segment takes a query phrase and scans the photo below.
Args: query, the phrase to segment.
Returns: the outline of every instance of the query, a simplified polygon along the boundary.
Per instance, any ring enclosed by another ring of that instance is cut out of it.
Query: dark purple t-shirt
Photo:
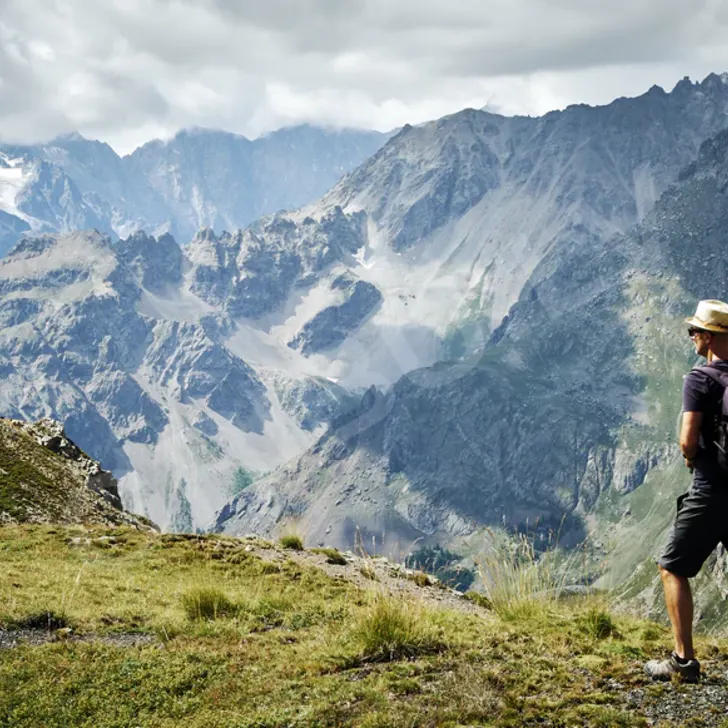
[[[723,388],[698,369],[694,369],[684,377],[683,396],[683,412],[703,412],[700,434],[698,452],[694,460],[693,486],[703,488],[716,486],[723,487],[727,486],[726,479],[718,467],[713,443],[715,436],[715,418],[720,413]],[[728,361],[715,361],[710,366],[728,374]]]

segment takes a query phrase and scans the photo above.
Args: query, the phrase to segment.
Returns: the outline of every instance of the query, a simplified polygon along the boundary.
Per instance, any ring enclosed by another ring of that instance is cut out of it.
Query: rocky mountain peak
[[[208,242],[215,243],[218,239],[213,229],[209,227],[203,227],[196,233],[193,239],[193,242]]]
[[[728,84],[728,71],[720,74],[712,73],[708,74],[699,85],[702,89],[706,90],[725,91],[724,87]]]
[[[77,131],[71,131],[66,133],[59,135],[52,140],[51,144],[55,143],[78,142],[85,142],[90,141]]]
[[[116,244],[116,250],[121,260],[134,272],[141,283],[142,287],[151,292],[158,292],[170,286],[177,286],[182,281],[183,255],[181,249],[173,237],[169,234],[163,234],[157,238],[147,235],[141,230]]]

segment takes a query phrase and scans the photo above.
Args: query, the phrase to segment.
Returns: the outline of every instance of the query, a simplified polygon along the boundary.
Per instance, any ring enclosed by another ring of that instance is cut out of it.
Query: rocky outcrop
[[[612,486],[619,494],[626,494],[631,492],[642,485],[648,473],[653,469],[664,463],[669,463],[679,455],[676,444],[655,444],[647,442],[642,442],[634,449],[627,447],[618,448],[614,459],[612,479]]]
[[[241,429],[260,432],[270,407],[265,395],[265,388],[253,369],[230,353],[226,348],[210,340],[202,327],[196,324],[173,322],[159,322],[153,331],[154,341],[145,354],[144,366],[151,374],[155,383],[170,392],[175,398],[184,403],[202,400],[214,411]]]
[[[0,522],[30,522],[37,523],[126,525],[145,530],[156,528],[151,522],[123,510],[116,479],[68,438],[61,423],[48,419],[32,422],[0,418]]]
[[[348,276],[340,276],[331,283],[331,289],[342,291],[345,297],[341,304],[325,308],[306,324],[287,345],[292,348],[300,349],[305,356],[330,349],[340,344],[367,319],[381,302],[383,297],[379,290],[373,284],[360,280],[356,281]]]
[[[156,238],[139,231],[118,242],[116,246],[119,258],[134,272],[142,287],[153,293],[162,292],[165,288],[178,286],[182,279],[183,255],[179,246],[173,237],[167,233]]]
[[[300,427],[307,431],[312,431],[324,425],[328,425],[344,411],[348,410],[356,403],[356,397],[343,388],[328,380],[314,377],[294,378],[274,373],[271,377],[274,391],[283,409],[296,420]]]
[[[294,288],[303,289],[313,285],[328,268],[347,259],[365,243],[364,217],[360,214],[345,215],[338,206],[320,216],[318,220],[306,217],[299,226],[284,215],[272,217],[247,230],[232,234],[223,232],[219,237],[210,229],[200,231],[185,251],[193,265],[190,290],[212,306],[219,306],[232,317],[259,317],[280,307],[288,298]]]
[[[111,505],[120,510],[122,509],[117,483],[110,472],[103,470],[98,462],[93,460],[68,438],[61,423],[48,419],[44,419],[34,423],[10,420],[10,424],[18,427],[33,437],[38,444],[74,463],[80,472],[87,474],[86,486],[95,492],[103,496]]]

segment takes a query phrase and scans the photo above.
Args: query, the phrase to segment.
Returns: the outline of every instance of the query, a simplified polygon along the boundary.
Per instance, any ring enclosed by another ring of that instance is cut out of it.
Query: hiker
[[[728,304],[714,300],[703,300],[698,303],[695,315],[687,319],[689,334],[697,354],[707,359],[708,365],[695,368],[684,377],[682,417],[679,442],[685,462],[693,475],[692,487],[677,499],[677,514],[667,546],[657,563],[662,579],[667,610],[674,634],[675,649],[667,660],[650,660],[645,666],[646,672],[655,679],[669,679],[674,673],[688,681],[696,681],[700,675],[700,665],[695,656],[692,639],[693,601],[689,579],[695,576],[720,541],[728,548],[728,475],[717,443],[723,394],[728,382]]]

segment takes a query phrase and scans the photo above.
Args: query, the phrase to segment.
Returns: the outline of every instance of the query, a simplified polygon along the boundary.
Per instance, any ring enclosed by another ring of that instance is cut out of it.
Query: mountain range
[[[496,168],[509,192],[497,201],[520,207],[520,214],[505,215],[495,204],[484,219],[491,225],[506,216],[509,242],[521,241],[514,257],[494,258],[483,252],[491,229],[472,227],[456,235],[478,206],[488,207],[489,188],[464,216],[429,235],[434,244],[450,242],[439,271],[453,276],[458,254],[478,246],[469,261],[478,287],[463,296],[472,307],[461,324],[460,357],[410,372],[385,393],[370,390],[357,410],[341,418],[309,451],[244,491],[220,513],[214,529],[232,532],[298,529],[316,543],[378,542],[383,550],[408,549],[412,543],[447,543],[466,553],[482,541],[482,527],[527,531],[576,545],[595,533],[595,562],[617,551],[605,580],[641,573],[644,588],[652,588],[654,571],[649,558],[659,550],[674,509],[674,498],[689,481],[674,444],[682,377],[694,361],[682,322],[698,298],[725,298],[725,149],[725,77],[712,76],[697,85],[682,81],[670,95],[655,88],[639,99],[620,100],[602,110],[578,107],[530,123],[541,135],[525,162],[516,151]],[[391,150],[397,138],[353,175],[360,178]],[[442,299],[445,317],[457,309],[457,296]],[[487,273],[499,266],[507,273],[489,287]],[[403,239],[395,222],[388,240],[394,248]],[[467,338],[471,328],[480,328],[483,344]],[[700,137],[711,127],[718,133],[701,143]],[[533,225],[537,210],[543,212],[542,225]],[[449,198],[437,194],[429,206]],[[507,289],[513,292],[499,307]]]
[[[665,529],[671,504],[665,494],[686,484],[673,443],[681,377],[692,361],[681,321],[698,298],[726,296],[722,249],[728,76],[711,75],[698,84],[683,79],[669,94],[656,86],[642,96],[599,107],[575,106],[537,118],[509,117],[471,109],[416,127],[406,126],[314,203],[257,220],[241,231],[201,230],[190,239],[136,232],[119,240],[97,231],[25,236],[0,264],[0,365],[7,383],[0,397],[1,413],[31,419],[51,415],[63,421],[70,436],[117,474],[125,505],[168,528],[203,528],[218,510],[213,528],[239,534],[298,528],[310,542],[347,546],[362,538],[389,552],[414,542],[447,543],[465,554],[485,527],[535,531],[544,538],[555,529],[572,545],[597,531],[601,549],[619,549],[619,535]],[[646,559],[647,542],[618,563],[633,570]]]
[[[123,237],[142,229],[159,234],[169,232],[185,243],[202,227],[232,230],[245,226],[261,216],[283,209],[293,209],[317,199],[343,175],[365,160],[385,142],[388,135],[370,131],[328,129],[307,125],[285,128],[254,140],[236,134],[201,128],[184,129],[167,141],[154,140],[121,158],[108,144],[87,139],[76,133],[65,135],[42,145],[23,146],[0,143],[0,256],[12,246],[23,232],[69,232],[92,228],[115,237]]]

